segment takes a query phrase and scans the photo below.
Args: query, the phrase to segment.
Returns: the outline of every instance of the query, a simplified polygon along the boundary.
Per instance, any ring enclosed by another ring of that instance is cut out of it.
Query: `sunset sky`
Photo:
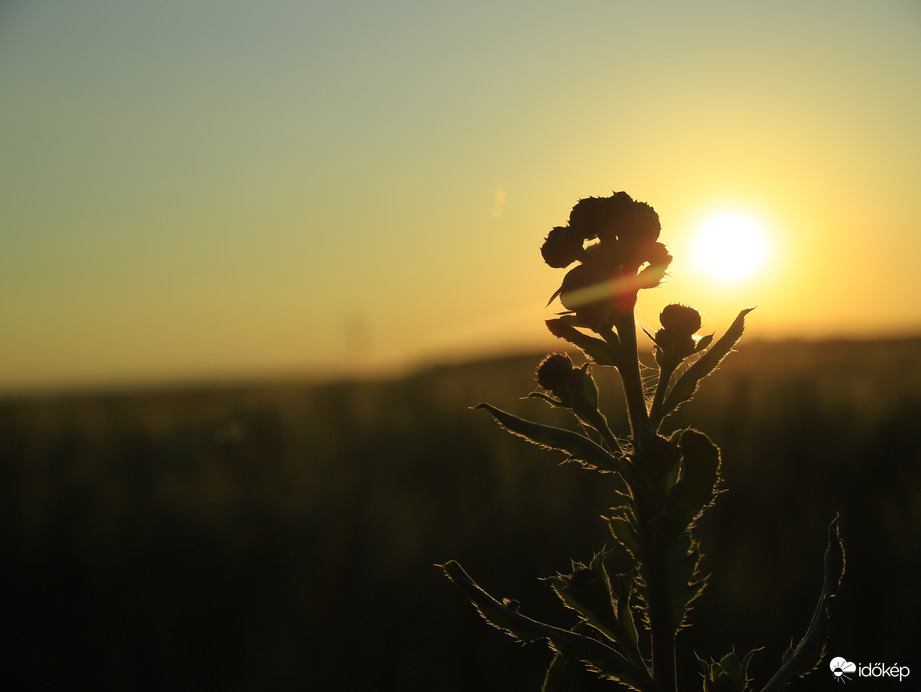
[[[538,249],[549,228],[563,224],[578,198],[623,190],[657,208],[674,261],[666,285],[640,294],[640,323],[653,325],[662,306],[678,301],[696,306],[705,317],[704,332],[722,332],[740,308],[759,304],[748,320],[753,338],[921,335],[921,4],[913,0],[586,2],[390,0],[171,0],[137,3],[120,0],[13,0],[0,5],[0,389],[88,386],[259,376],[365,374],[517,348],[551,346],[542,322],[560,306],[544,307],[565,272],[544,266]],[[771,252],[762,269],[727,284],[691,263],[694,235],[711,214],[745,214],[761,225]]]

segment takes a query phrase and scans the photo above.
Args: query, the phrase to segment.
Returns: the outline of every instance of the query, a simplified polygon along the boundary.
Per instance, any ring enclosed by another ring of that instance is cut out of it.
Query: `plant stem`
[[[614,318],[614,323],[620,343],[625,362],[618,368],[622,379],[634,443],[635,447],[640,448],[643,439],[652,432],[650,424],[640,375],[635,324],[633,314],[619,314]]]
[[[664,563],[666,551],[654,528],[653,520],[661,511],[654,493],[644,497],[637,504],[636,508],[645,556],[645,574],[647,585],[648,614],[650,623],[653,677],[658,688],[664,692],[677,692],[675,634],[670,623],[667,580]],[[649,456],[652,450],[644,450],[644,440],[656,434],[651,424],[640,374],[635,322],[632,313],[616,316],[614,321],[625,361],[619,370],[623,383],[633,438],[634,454],[645,474],[655,474],[658,467]],[[663,399],[671,372],[662,376],[655,396]],[[651,488],[658,488],[659,482],[647,475]]]
[[[659,376],[656,389],[650,411],[650,416],[651,424],[654,429],[658,429],[658,423],[662,417],[661,411],[671,377],[677,367],[667,364],[660,367]]]
[[[676,647],[676,633],[671,623],[666,566],[666,547],[656,530],[654,520],[659,513],[649,495],[635,497],[634,508],[638,525],[642,556],[640,560],[640,569],[646,585],[646,602],[651,641],[652,675],[657,692],[677,692]]]
[[[668,622],[667,604],[664,579],[665,575],[660,560],[663,550],[654,548],[655,555],[649,557],[647,564],[647,573],[652,654],[653,679],[663,692],[677,692],[676,648],[676,638]]]
[[[597,410],[587,412],[589,420],[587,421],[599,434],[603,440],[609,451],[616,455],[622,454],[622,451],[616,438],[610,428],[603,414]]]

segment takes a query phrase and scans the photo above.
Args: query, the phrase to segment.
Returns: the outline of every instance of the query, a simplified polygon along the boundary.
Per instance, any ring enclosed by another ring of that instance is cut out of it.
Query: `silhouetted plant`
[[[749,308],[743,309],[721,338],[695,336],[702,326],[699,313],[691,307],[673,304],[660,311],[661,328],[649,336],[659,371],[653,391],[646,391],[641,376],[634,313],[638,290],[657,287],[673,258],[659,241],[660,223],[656,210],[620,191],[610,197],[582,199],[573,207],[568,225],[552,228],[540,251],[550,267],[570,268],[551,300],[558,298],[567,311],[546,322],[552,334],[579,348],[588,360],[579,367],[565,354],[546,356],[536,372],[540,390],[529,395],[572,413],[579,425],[576,431],[528,421],[483,402],[476,407],[488,411],[503,428],[544,448],[560,451],[587,470],[618,475],[622,483],[619,504],[605,520],[632,569],[612,575],[605,566],[607,548],[547,580],[561,600],[579,616],[570,630],[549,625],[523,615],[517,600],[496,600],[473,581],[455,560],[440,566],[488,622],[521,641],[546,640],[555,653],[545,677],[543,691],[571,689],[574,672],[581,667],[641,692],[674,692],[677,688],[675,644],[678,631],[686,626],[690,606],[705,587],[700,547],[693,534],[695,523],[720,492],[720,451],[705,434],[689,428],[664,434],[663,421],[693,396],[701,381],[713,372],[741,337]],[[785,653],[778,670],[760,690],[766,692],[782,689],[790,680],[815,670],[824,653],[829,604],[844,574],[844,553],[836,518],[829,526],[822,591],[805,635]],[[701,661],[704,692],[755,690],[747,669],[757,649],[739,657],[734,650],[717,660]],[[596,366],[614,368],[622,380],[629,421],[630,437],[617,436],[599,406],[598,392],[591,371]]]

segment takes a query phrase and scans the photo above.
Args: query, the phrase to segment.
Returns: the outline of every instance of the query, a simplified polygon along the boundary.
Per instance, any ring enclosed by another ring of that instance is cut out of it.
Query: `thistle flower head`
[[[654,287],[660,283],[672,258],[663,244],[657,242],[661,227],[657,212],[647,204],[635,201],[625,192],[617,192],[609,197],[590,197],[578,201],[571,211],[569,225],[552,229],[540,250],[545,260],[551,267],[564,268],[577,261],[581,264],[569,270],[557,294],[566,308],[577,315],[586,326],[602,328],[611,326],[614,315],[630,313],[635,305],[638,289]]]

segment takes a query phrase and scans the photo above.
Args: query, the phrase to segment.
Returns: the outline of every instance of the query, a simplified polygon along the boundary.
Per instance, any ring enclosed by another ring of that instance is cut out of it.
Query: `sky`
[[[758,304],[747,320],[751,336],[764,339],[921,335],[921,5],[914,0],[710,1],[705,2],[350,0],[169,0],[133,4],[117,0],[5,0],[0,12],[0,390],[112,386],[254,377],[365,376],[516,349],[554,347],[542,323],[561,307],[545,305],[565,272],[543,265],[538,249],[550,227],[564,224],[576,200],[623,190],[657,208],[673,261],[665,285],[640,293],[638,321],[654,330],[659,310],[671,301],[691,304],[704,314],[704,332],[722,332],[741,308]],[[728,285],[694,269],[690,261],[695,233],[712,213],[743,213],[759,221],[771,251],[761,271]]]

